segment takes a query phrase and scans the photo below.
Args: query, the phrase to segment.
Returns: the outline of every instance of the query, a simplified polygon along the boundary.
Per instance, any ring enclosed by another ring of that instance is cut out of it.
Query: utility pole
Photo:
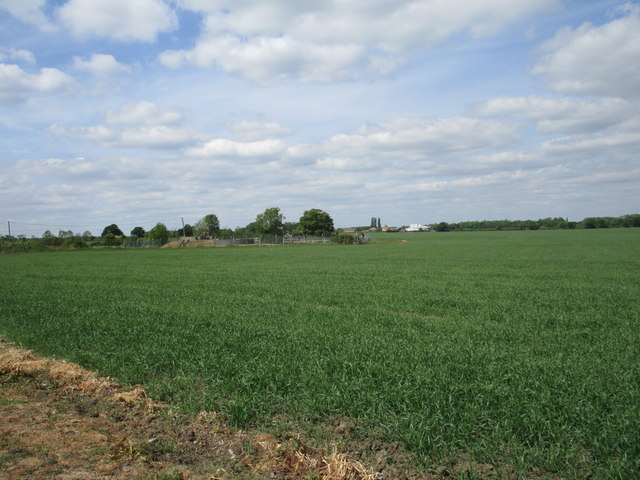
[[[6,222],[8,223],[8,236],[11,237],[11,232],[10,221]]]

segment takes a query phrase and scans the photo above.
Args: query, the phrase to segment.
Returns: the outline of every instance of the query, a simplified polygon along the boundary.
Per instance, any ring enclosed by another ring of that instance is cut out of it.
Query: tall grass
[[[523,474],[536,470],[570,478],[633,478],[640,469],[640,229],[621,230],[447,233],[382,236],[371,246],[302,246],[130,251],[80,251],[1,256],[0,332],[43,353],[69,359],[129,383],[143,383],[157,399],[178,403],[190,410],[215,409],[226,413],[236,426],[265,425],[277,414],[316,422],[333,417],[352,417],[362,434],[373,434],[402,443],[426,462],[441,462],[462,451],[478,461],[510,465]]]

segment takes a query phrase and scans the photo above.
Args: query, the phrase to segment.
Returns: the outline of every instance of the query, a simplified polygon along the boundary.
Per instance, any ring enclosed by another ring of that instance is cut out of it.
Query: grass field
[[[509,465],[522,474],[533,471],[570,478],[635,478],[640,469],[640,229],[401,234],[379,235],[375,244],[358,246],[297,246],[143,250],[96,250],[0,255],[0,334],[44,354],[72,360],[124,382],[144,384],[156,399],[177,403],[190,410],[214,409],[226,413],[235,426],[267,425],[276,416],[312,421],[348,417],[356,423],[356,432],[401,442],[428,465],[462,453],[482,462]]]

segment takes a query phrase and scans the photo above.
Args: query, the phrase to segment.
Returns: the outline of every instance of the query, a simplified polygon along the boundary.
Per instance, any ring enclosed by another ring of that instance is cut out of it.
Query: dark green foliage
[[[117,236],[112,233],[106,233],[108,234],[102,236],[102,244],[109,247],[121,245],[122,243],[122,238]]]
[[[252,222],[245,227],[237,227],[234,231],[233,236],[237,238],[248,237],[252,237],[260,234],[257,230],[256,222]]]
[[[300,223],[294,222],[284,222],[283,227],[283,233],[287,235],[291,235],[298,236],[303,234],[303,233],[299,224]]]
[[[529,220],[525,222],[526,229],[531,230],[538,230],[540,227],[541,226],[537,223],[531,220]]]
[[[62,246],[65,248],[70,248],[74,249],[83,248],[87,248],[88,246],[84,240],[80,237],[78,236],[74,236],[72,237],[67,238],[62,242]]]
[[[19,253],[38,252],[46,249],[46,247],[43,242],[37,239],[31,239],[27,240],[16,240],[0,241],[0,253]]]
[[[220,228],[220,223],[218,217],[214,214],[209,214],[204,217],[204,223],[208,231],[211,235],[215,235]]]
[[[189,237],[194,236],[194,227],[193,227],[189,224],[185,224],[184,228],[185,229],[181,228],[176,231],[178,237],[179,236],[185,236]]]
[[[63,239],[52,235],[50,236],[43,236],[42,240],[41,241],[42,245],[49,247],[54,247],[61,246],[63,243]]]
[[[193,226],[192,231],[192,235],[202,235],[206,233],[212,236],[216,236],[220,228],[220,222],[218,218],[215,214],[211,213],[211,214],[206,215],[202,218]]]
[[[169,232],[165,224],[158,222],[148,233],[148,238],[151,240],[157,240],[163,243],[167,243],[169,236]]]
[[[133,229],[132,229],[130,233],[132,237],[140,238],[144,237],[146,233],[143,227],[138,226]]]
[[[256,220],[254,223],[256,233],[260,235],[282,235],[284,232],[284,220],[285,218],[278,207],[271,207],[273,208],[268,208],[262,213],[257,215]]]
[[[589,229],[593,229],[598,228],[597,222],[595,218],[588,217],[590,218],[585,218],[582,223],[583,227],[584,228]]]
[[[451,228],[449,224],[445,222],[440,222],[440,223],[434,226],[434,230],[438,232],[447,232],[451,230]]]
[[[118,236],[124,236],[124,234],[115,223],[110,225],[104,228],[101,236],[105,237],[107,234],[111,234],[117,237]]]
[[[304,213],[299,220],[298,227],[301,232],[306,235],[315,235],[319,236],[332,234],[335,230],[333,220],[327,212],[319,209],[311,209],[304,212]]]
[[[550,229],[570,229],[581,228],[590,229],[601,228],[640,227],[640,214],[634,214],[618,217],[588,217],[580,222],[570,221],[561,217],[552,218],[550,217],[537,220],[496,220],[468,221],[448,224],[450,229],[456,231],[461,230],[465,231],[470,230],[527,230]]]
[[[359,244],[363,243],[361,234],[353,233],[339,233],[330,238],[333,243],[349,245],[355,244]]]
[[[217,232],[216,237],[218,238],[225,239],[232,238],[234,235],[234,231],[228,228],[222,228]]]

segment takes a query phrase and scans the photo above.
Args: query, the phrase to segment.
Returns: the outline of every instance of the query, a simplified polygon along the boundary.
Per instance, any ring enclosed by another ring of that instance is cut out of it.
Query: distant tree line
[[[582,228],[586,229],[603,228],[621,228],[640,227],[640,214],[631,214],[618,217],[588,217],[579,222],[573,221],[560,217],[551,217],[535,220],[494,220],[468,221],[456,223],[439,222],[433,225],[433,229],[437,231],[466,231],[489,230],[528,230],[551,229],[571,229]]]
[[[285,222],[285,218],[278,207],[271,207],[256,216],[256,220],[243,227],[229,228],[221,228],[219,219],[215,213],[207,214],[193,225],[185,224],[183,228],[171,230],[161,221],[148,231],[140,226],[133,227],[128,236],[114,223],[104,227],[100,236],[94,236],[89,230],[81,234],[68,230],[60,230],[57,236],[48,229],[43,233],[41,238],[27,238],[0,237],[0,251],[35,251],[55,247],[61,248],[112,247],[135,244],[136,246],[159,245],[166,243],[171,239],[183,237],[214,238],[235,238],[284,235],[311,235],[315,236],[332,235],[335,230],[333,220],[327,212],[319,209],[311,209],[304,212],[298,222]]]
[[[99,246],[110,247],[122,246],[127,241],[136,241],[138,245],[161,245],[173,238],[179,238],[185,236],[203,236],[219,238],[240,238],[260,236],[298,235],[329,236],[336,232],[332,218],[328,213],[318,209],[306,210],[297,222],[286,222],[284,216],[278,207],[271,207],[256,216],[255,220],[244,227],[228,228],[221,228],[219,218],[213,213],[206,215],[193,225],[185,224],[183,228],[171,230],[165,224],[160,222],[147,232],[142,226],[133,227],[128,237],[116,224],[107,225],[100,236],[94,236],[91,232],[75,233],[70,230],[59,230],[57,236],[48,229],[43,233],[41,238],[20,238],[0,236],[0,252],[11,251],[36,251],[54,247],[74,249]],[[488,220],[453,223],[442,222],[431,225],[433,229],[440,232],[455,231],[510,230],[570,229],[623,228],[640,227],[640,214],[631,214],[618,217],[588,217],[578,222],[559,217],[551,217],[535,220]],[[372,217],[370,226],[353,227],[356,232],[380,227],[380,218]],[[352,239],[339,237],[341,243]],[[393,228],[388,231],[397,231],[401,229]]]
[[[294,236],[309,235],[317,236],[328,235],[332,235],[335,230],[333,220],[327,212],[319,209],[312,209],[305,211],[297,222],[287,222],[285,217],[278,207],[271,207],[256,216],[256,219],[245,226],[236,227],[235,229],[219,229],[216,233],[216,238],[238,238],[262,236],[277,236],[290,235]]]

